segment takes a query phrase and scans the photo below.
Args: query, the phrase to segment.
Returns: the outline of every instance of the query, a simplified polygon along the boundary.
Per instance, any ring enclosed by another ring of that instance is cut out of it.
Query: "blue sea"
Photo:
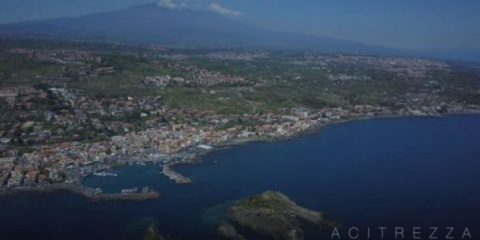
[[[159,173],[161,169],[158,165],[136,166],[127,166],[116,169],[119,177],[88,177],[83,183],[88,186],[101,188],[106,192],[118,192],[124,188],[151,186],[161,194],[160,199],[137,202],[92,202],[78,195],[63,191],[51,193],[25,193],[0,197],[0,239],[141,239],[147,227],[154,222],[158,226],[159,232],[174,239],[219,239],[214,225],[219,221],[215,209],[224,204],[269,190],[280,191],[302,206],[322,212],[343,226],[338,230],[343,239],[350,239],[347,230],[352,229],[355,236],[357,232],[360,239],[367,239],[370,231],[370,239],[380,239],[378,227],[386,227],[384,239],[394,239],[394,227],[403,228],[405,239],[412,239],[414,230],[420,230],[422,239],[427,239],[431,232],[431,227],[438,228],[436,235],[439,239],[446,239],[446,235],[453,227],[452,236],[460,240],[466,228],[473,239],[480,239],[480,115],[457,115],[443,118],[412,117],[406,118],[364,120],[331,125],[313,134],[274,143],[256,142],[211,152],[203,157],[203,163],[177,167],[178,171],[192,179],[193,183],[189,185],[177,185]]]

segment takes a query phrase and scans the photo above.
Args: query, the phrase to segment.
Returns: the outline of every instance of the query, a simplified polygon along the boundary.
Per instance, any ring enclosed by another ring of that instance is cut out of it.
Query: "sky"
[[[283,31],[307,33],[318,35],[329,36],[381,46],[405,49],[439,50],[462,49],[480,49],[480,1],[476,0],[158,0],[158,6],[169,8],[189,8],[209,11],[242,21],[252,25]],[[6,23],[66,16],[76,16],[124,8],[136,5],[155,2],[157,0],[0,0],[0,23]]]

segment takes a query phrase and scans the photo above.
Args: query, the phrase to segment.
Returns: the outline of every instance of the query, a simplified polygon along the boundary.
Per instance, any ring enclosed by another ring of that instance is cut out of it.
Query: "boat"
[[[123,194],[131,194],[136,193],[138,192],[138,188],[134,187],[136,188],[124,189],[122,189],[121,192]]]
[[[97,172],[93,173],[94,176],[105,177],[115,177],[119,175],[117,173],[107,172]]]

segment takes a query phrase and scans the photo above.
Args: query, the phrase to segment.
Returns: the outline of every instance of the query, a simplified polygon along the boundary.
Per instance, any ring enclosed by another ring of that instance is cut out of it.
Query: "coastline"
[[[351,122],[367,120],[382,119],[391,119],[412,118],[416,117],[421,118],[442,118],[460,115],[480,115],[480,110],[476,111],[466,112],[454,112],[445,114],[431,115],[381,115],[361,117],[346,119],[335,120],[330,122],[317,124],[303,131],[300,131],[288,136],[270,137],[259,137],[236,139],[232,139],[219,144],[213,145],[213,149],[204,151],[196,156],[194,161],[173,164],[177,166],[182,165],[200,163],[202,162],[202,157],[207,154],[213,152],[233,147],[240,146],[244,144],[255,142],[273,142],[286,141],[298,138],[307,135],[319,133],[323,128],[331,126]]]
[[[274,142],[291,140],[306,135],[319,133],[323,128],[334,125],[350,122],[366,120],[379,119],[412,118],[410,117],[426,118],[430,117],[437,118],[441,118],[459,115],[480,115],[480,110],[470,111],[451,112],[444,114],[428,114],[424,115],[406,114],[392,114],[365,116],[356,116],[349,118],[337,119],[326,122],[321,122],[313,125],[305,130],[296,132],[290,135],[285,136],[267,137],[255,137],[231,139],[214,145],[212,149],[193,152],[193,157],[188,160],[186,159],[180,162],[166,163],[161,173],[177,184],[188,184],[192,182],[191,179],[175,171],[175,167],[182,165],[191,165],[203,162],[205,155],[217,151],[240,146],[244,144],[258,142]],[[92,201],[139,201],[157,199],[160,195],[157,191],[148,189],[148,192],[131,193],[127,194],[117,193],[100,193],[91,188],[85,186],[80,183],[58,183],[54,184],[33,186],[25,186],[8,189],[0,190],[0,197],[4,196],[13,195],[20,193],[28,192],[47,193],[61,191],[66,191],[80,195]],[[192,147],[181,151],[175,154],[192,154]],[[148,159],[141,161],[131,161],[134,162],[159,162],[159,159]],[[110,169],[128,164],[128,162],[122,162]],[[83,177],[81,182],[89,175]],[[122,156],[122,158],[128,158],[128,156]]]
[[[444,114],[416,115],[408,115],[396,114],[381,115],[358,117],[336,120],[325,123],[319,123],[303,131],[300,131],[288,136],[274,137],[266,137],[260,138],[258,137],[250,138],[232,139],[212,146],[212,150],[204,150],[203,152],[197,153],[193,159],[189,161],[179,162],[170,165],[170,171],[183,176],[181,173],[176,172],[174,168],[183,165],[193,165],[202,163],[205,156],[216,151],[225,150],[225,149],[237,147],[245,144],[259,142],[276,142],[292,140],[304,136],[318,133],[326,127],[351,122],[378,119],[390,119],[413,118],[415,117],[420,118],[443,118],[460,115],[480,115],[480,109],[475,111],[461,112],[452,112]]]

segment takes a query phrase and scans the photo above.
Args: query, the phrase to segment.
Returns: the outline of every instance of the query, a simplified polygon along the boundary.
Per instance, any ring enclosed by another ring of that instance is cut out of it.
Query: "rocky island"
[[[336,223],[324,217],[322,213],[299,206],[282,193],[270,191],[267,191],[263,194],[242,200],[229,207],[227,211],[227,220],[218,227],[218,233],[227,239],[241,240],[246,238],[237,229],[243,229],[265,237],[272,238],[278,240],[300,240],[304,238],[304,226],[309,225],[321,228],[327,229],[335,227]]]
[[[146,240],[166,240],[166,238],[159,233],[156,225],[155,224],[151,224],[146,231],[146,233],[143,239]]]

